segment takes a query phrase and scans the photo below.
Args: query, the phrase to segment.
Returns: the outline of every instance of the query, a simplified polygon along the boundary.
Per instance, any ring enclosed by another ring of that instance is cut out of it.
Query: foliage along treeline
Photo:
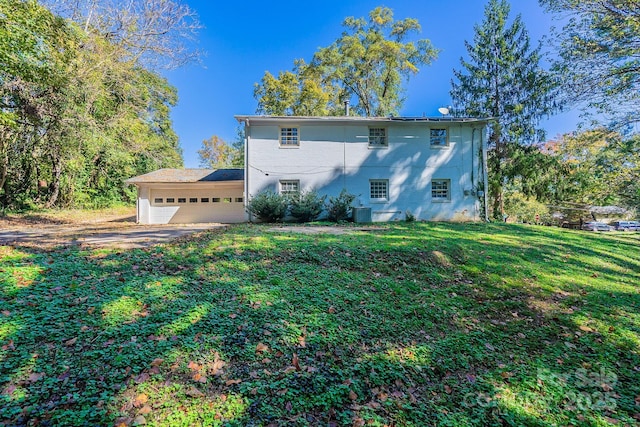
[[[0,0],[0,206],[4,209],[69,206],[98,207],[133,199],[133,191],[124,185],[124,179],[162,167],[177,167],[182,165],[182,155],[169,116],[170,109],[177,101],[176,90],[159,74],[144,66],[140,55],[136,56],[111,33],[83,16],[78,10],[72,11],[67,19],[55,14],[35,0]],[[55,4],[74,4],[62,1]]]

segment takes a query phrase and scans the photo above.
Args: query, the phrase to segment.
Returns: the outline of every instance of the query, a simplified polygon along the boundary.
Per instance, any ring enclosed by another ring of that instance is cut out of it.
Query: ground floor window
[[[373,201],[389,201],[389,179],[370,179],[370,199]]]
[[[450,201],[451,197],[450,186],[450,179],[434,179],[431,181],[431,185],[432,201]]]
[[[279,183],[279,190],[280,194],[291,194],[296,193],[300,191],[300,181],[298,180],[280,180]]]

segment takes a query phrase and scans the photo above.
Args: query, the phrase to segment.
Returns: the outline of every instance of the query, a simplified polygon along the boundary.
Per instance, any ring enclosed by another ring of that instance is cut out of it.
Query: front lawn
[[[127,251],[70,247],[50,251],[0,247],[0,426],[147,425],[186,426],[203,425],[442,426],[488,425],[567,426],[634,425],[640,417],[640,234],[600,234],[531,226],[471,224],[397,223],[339,235],[271,232],[268,226],[242,225],[223,231],[208,232],[176,244]]]

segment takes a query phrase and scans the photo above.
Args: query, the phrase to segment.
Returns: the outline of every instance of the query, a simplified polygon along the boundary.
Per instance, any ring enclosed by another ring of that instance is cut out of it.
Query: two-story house
[[[486,183],[484,137],[487,120],[451,118],[418,118],[310,117],[235,116],[237,120],[244,124],[246,139],[244,188],[247,200],[267,188],[282,193],[315,189],[319,194],[336,195],[343,189],[357,196],[354,205],[371,208],[372,221],[404,220],[408,211],[419,220],[473,221],[483,219],[485,214],[481,209]]]
[[[483,200],[486,183],[485,119],[406,117],[370,118],[359,117],[299,117],[235,116],[245,127],[245,170],[164,169],[132,178],[127,182],[138,187],[138,223],[244,222],[256,220],[247,214],[246,206],[254,195],[268,189],[282,193],[315,190],[321,195],[337,195],[344,189],[357,196],[354,205],[370,212],[372,221],[404,220],[409,213],[419,220],[474,221],[485,217]]]

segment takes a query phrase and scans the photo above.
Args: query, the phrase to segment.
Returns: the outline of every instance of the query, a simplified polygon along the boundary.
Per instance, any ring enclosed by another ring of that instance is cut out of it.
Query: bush
[[[266,190],[259,193],[251,199],[247,207],[248,211],[258,217],[260,220],[268,222],[275,222],[282,221],[286,214],[288,205],[288,199],[282,195],[269,190]]]
[[[535,200],[527,198],[525,195],[519,192],[515,192],[507,195],[505,202],[505,213],[508,215],[509,219],[515,222],[530,223],[539,223],[550,224],[552,221],[548,207],[544,204]]]
[[[307,222],[315,220],[323,212],[323,207],[326,196],[320,197],[315,190],[307,192],[301,192],[295,193],[289,196],[289,207],[291,216],[300,222]]]
[[[326,209],[328,213],[328,217],[330,221],[338,222],[346,220],[350,217],[351,213],[351,205],[355,199],[355,195],[348,193],[346,189],[343,189],[340,194],[336,197],[329,197],[328,203],[326,205]]]
[[[408,222],[414,222],[416,219],[415,215],[409,210],[406,210],[405,215],[405,221]]]

